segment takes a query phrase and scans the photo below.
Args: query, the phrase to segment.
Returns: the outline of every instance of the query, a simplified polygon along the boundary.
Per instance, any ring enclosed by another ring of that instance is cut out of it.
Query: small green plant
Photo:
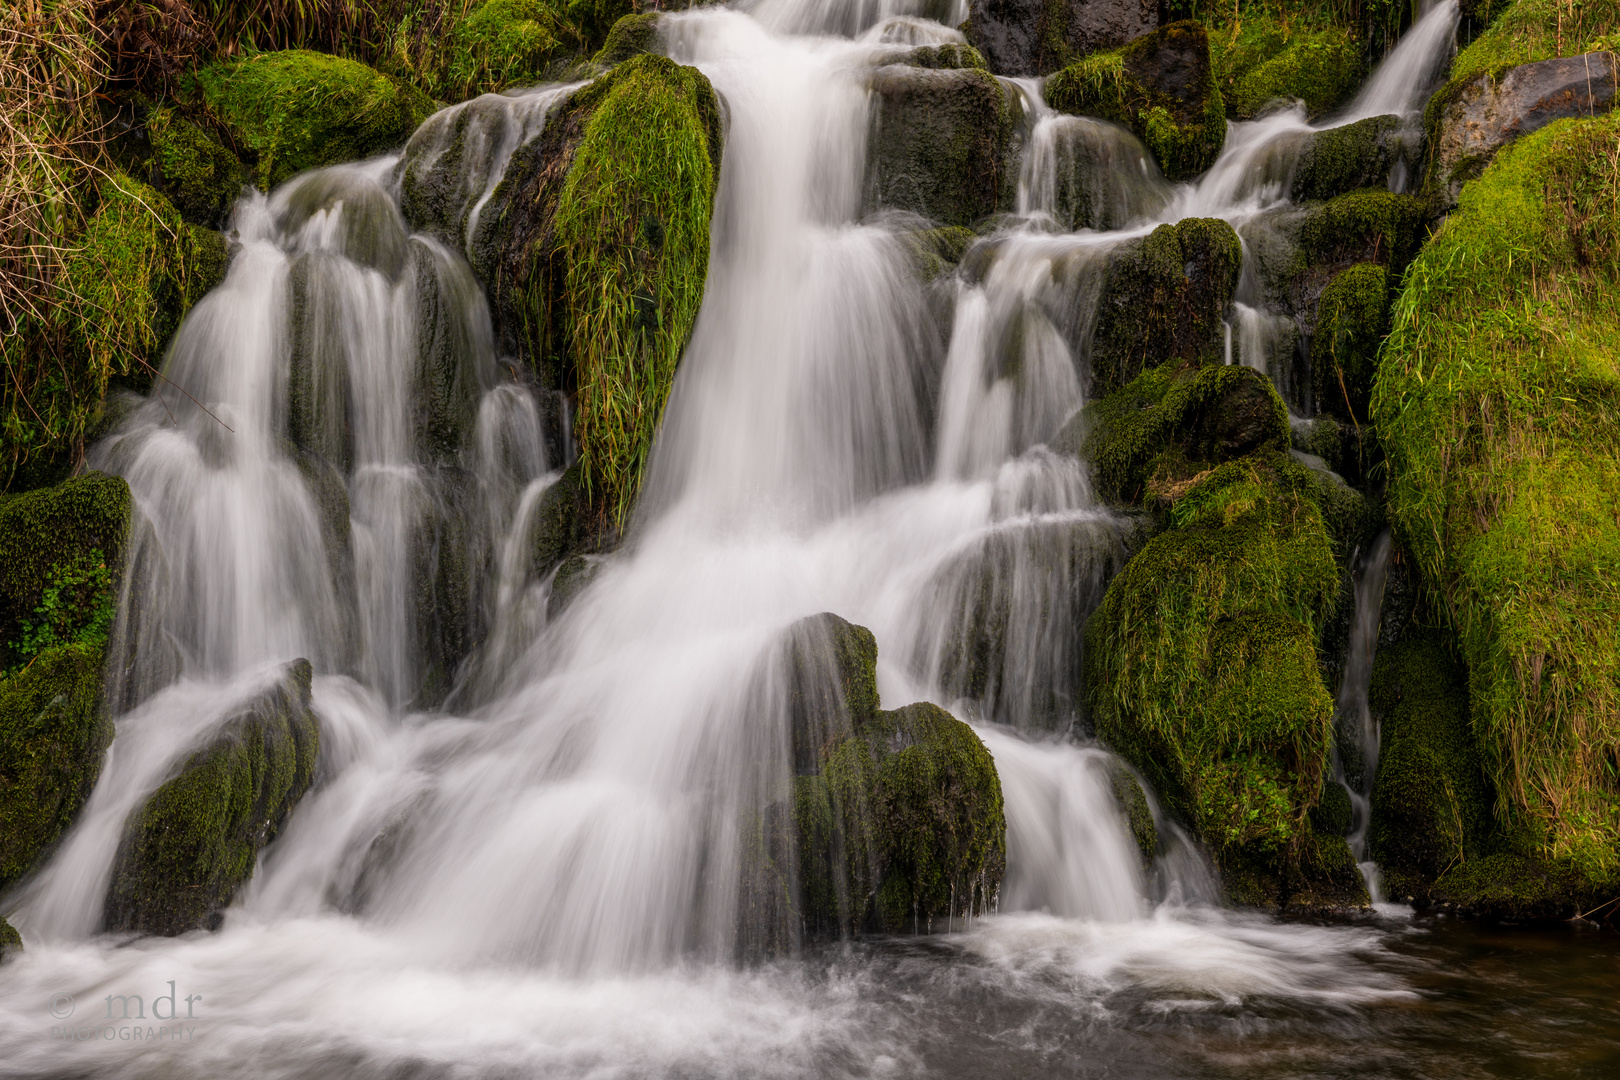
[[[49,648],[70,644],[104,646],[115,614],[113,575],[100,549],[92,549],[52,568],[48,584],[42,592],[33,619],[21,619],[21,639],[10,644],[19,668],[27,665],[35,656]]]

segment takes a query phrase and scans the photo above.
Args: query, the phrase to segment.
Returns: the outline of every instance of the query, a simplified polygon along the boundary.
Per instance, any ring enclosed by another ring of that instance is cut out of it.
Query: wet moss
[[[1315,638],[1337,602],[1340,576],[1323,518],[1306,480],[1290,474],[1285,457],[1258,455],[1217,466],[1182,493],[1170,510],[1171,529],[1151,539],[1116,578],[1086,627],[1087,684],[1098,736],[1149,777],[1170,808],[1192,824],[1223,865],[1261,867],[1275,879],[1299,865],[1307,814],[1320,793],[1331,738],[1332,704],[1318,669]]]
[[[1407,271],[1380,359],[1371,412],[1389,461],[1388,511],[1398,539],[1409,553],[1440,616],[1454,628],[1469,678],[1472,722],[1503,823],[1526,837],[1526,851],[1551,860],[1570,860],[1596,879],[1620,867],[1620,793],[1614,778],[1620,755],[1620,526],[1613,494],[1620,486],[1620,312],[1612,301],[1620,287],[1620,164],[1611,153],[1620,132],[1620,115],[1555,123],[1508,146],[1461,197],[1460,205]]]
[[[1377,262],[1395,272],[1404,269],[1425,241],[1430,206],[1418,196],[1399,195],[1384,190],[1364,189],[1336,197],[1305,216],[1300,231],[1300,251],[1308,262],[1331,263],[1345,260]]]
[[[1372,820],[1368,835],[1368,853],[1379,865],[1391,896],[1427,898],[1430,887],[1445,871],[1484,854],[1492,825],[1492,801],[1470,727],[1467,675],[1435,636],[1424,635],[1378,650],[1368,701],[1381,731],[1378,769],[1372,794]]]
[[[590,556],[574,555],[563,561],[558,567],[553,579],[546,607],[546,617],[548,621],[555,621],[590,584],[601,571],[601,560]]]
[[[1466,915],[1492,920],[1520,921],[1563,920],[1588,912],[1611,900],[1620,886],[1620,880],[1611,877],[1594,880],[1580,867],[1567,861],[1547,860],[1515,853],[1499,853],[1461,863],[1446,872],[1434,886],[1429,898],[1434,905]]]
[[[0,891],[6,890],[42,861],[69,826],[93,788],[113,734],[113,725],[100,704],[102,647],[85,644],[69,644],[49,648],[37,654],[25,668],[0,679]]]
[[[1002,207],[1004,186],[1016,164],[1010,160],[1013,112],[1005,88],[983,68],[923,68],[899,64],[878,68],[870,82],[875,100],[868,142],[865,188],[866,209],[896,209],[916,213],[947,226],[971,226]]]
[[[947,43],[939,45],[917,47],[905,54],[898,62],[911,66],[930,69],[954,69],[967,68],[988,71],[989,67],[981,53],[970,44]]]
[[[614,23],[602,47],[593,59],[594,63],[605,66],[611,66],[639,54],[657,51],[660,38],[659,23],[663,16],[659,11],[637,14],[626,14]]]
[[[1043,91],[1049,106],[1061,112],[1104,119],[1127,126],[1142,139],[1170,180],[1188,180],[1207,169],[1219,154],[1225,139],[1225,105],[1212,73],[1209,44],[1204,26],[1193,19],[1167,25],[1114,51],[1090,55],[1048,78]]]
[[[1385,186],[1393,167],[1407,155],[1399,117],[1387,115],[1373,117],[1318,132],[1311,136],[1296,164],[1291,182],[1292,196],[1295,202],[1326,200],[1358,189]]]
[[[253,179],[265,191],[308,169],[360,159],[398,147],[433,109],[432,101],[413,87],[352,60],[303,49],[257,54],[199,69],[194,76],[195,88],[209,112],[225,127],[237,145],[253,155]]]
[[[1130,382],[1144,369],[1173,360],[1209,363],[1223,359],[1223,318],[1236,285],[1242,258],[1242,245],[1229,224],[1215,219],[1190,218],[1160,226],[1144,238],[1124,242],[1111,253],[1100,299],[1090,358],[1091,396],[1098,397]]]
[[[1270,11],[1249,7],[1237,21],[1212,27],[1209,38],[1213,71],[1229,117],[1238,120],[1252,119],[1274,103],[1302,100],[1310,118],[1317,119],[1351,98],[1365,72],[1362,45],[1349,27],[1314,23],[1292,12],[1286,22]]]
[[[320,738],[320,722],[309,706],[311,668],[307,660],[290,663],[277,684],[245,707],[181,764],[176,775],[156,790],[127,820],[115,859],[105,910],[105,927],[108,931],[174,935],[200,928],[215,929],[236,892],[252,876],[259,851],[272,840],[312,782]]]
[[[152,110],[147,119],[146,128],[152,151],[150,166],[154,175],[154,183],[173,203],[186,223],[208,228],[219,228],[224,224],[243,188],[251,182],[249,171],[235,154],[222,143],[214,133],[183,115],[174,107],[164,106]]]
[[[13,954],[23,952],[23,944],[19,933],[4,919],[0,917],[0,962],[3,962]]]
[[[1317,832],[1332,836],[1347,836],[1353,826],[1353,810],[1348,791],[1340,782],[1330,779],[1324,783],[1322,794],[1318,803],[1311,811],[1310,818],[1313,827]]]
[[[1284,879],[1283,908],[1290,913],[1315,914],[1341,912],[1369,907],[1372,900],[1347,842],[1341,835],[1313,830],[1304,840],[1296,869],[1291,867]]]
[[[1140,854],[1144,869],[1149,868],[1158,853],[1159,837],[1151,806],[1141,783],[1133,772],[1121,762],[1116,759],[1110,761],[1109,770],[1110,785],[1117,804],[1126,822],[1130,835]]]
[[[1377,351],[1389,326],[1389,277],[1385,268],[1374,263],[1361,263],[1342,272],[1325,288],[1319,301],[1317,327],[1310,344],[1317,408],[1358,425],[1368,421],[1368,408],[1376,366]]]
[[[538,0],[483,0],[455,22],[449,33],[443,80],[435,89],[453,101],[490,91],[542,82],[552,62],[568,51],[564,40],[571,37],[571,28],[562,18],[559,6]]]

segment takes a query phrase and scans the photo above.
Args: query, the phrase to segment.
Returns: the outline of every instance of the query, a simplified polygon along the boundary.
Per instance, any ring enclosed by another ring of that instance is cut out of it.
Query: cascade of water
[[[1392,543],[1388,531],[1381,533],[1358,563],[1355,580],[1355,608],[1336,712],[1336,725],[1340,732],[1335,753],[1335,778],[1349,793],[1353,814],[1349,844],[1375,903],[1382,901],[1376,864],[1367,858],[1366,838],[1371,816],[1371,794],[1377,768],[1380,741],[1377,724],[1370,710],[1368,696],[1377,644],[1380,614]]]

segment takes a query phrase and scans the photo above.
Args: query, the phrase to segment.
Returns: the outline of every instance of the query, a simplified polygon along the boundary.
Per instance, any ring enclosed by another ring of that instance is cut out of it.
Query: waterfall
[[[1367,857],[1366,840],[1371,818],[1371,796],[1378,763],[1380,732],[1370,709],[1368,696],[1378,639],[1381,608],[1389,561],[1393,547],[1388,531],[1381,533],[1358,562],[1355,577],[1355,606],[1343,676],[1337,702],[1336,723],[1339,733],[1334,756],[1334,779],[1348,791],[1352,810],[1352,826],[1348,841],[1374,903],[1383,901],[1376,864]]]

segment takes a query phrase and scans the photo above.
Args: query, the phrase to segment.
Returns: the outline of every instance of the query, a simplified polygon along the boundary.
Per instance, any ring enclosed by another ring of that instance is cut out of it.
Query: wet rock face
[[[310,706],[312,668],[306,659],[286,664],[276,682],[229,718],[126,822],[113,867],[104,916],[105,930],[174,936],[198,928],[215,929],[237,890],[251,878],[259,851],[274,838],[312,782],[320,739],[320,723]]]
[[[966,34],[970,42],[979,48],[996,74],[1022,76],[1047,74],[1088,53],[1114,48],[1159,26],[1159,6],[1152,0],[971,0]]]
[[[969,226],[999,209],[1005,181],[1013,175],[1015,164],[1009,157],[1012,129],[1011,107],[1001,86],[987,71],[969,68],[935,70],[898,64],[877,69],[870,84],[876,100],[869,143],[864,203],[868,212],[882,208],[911,211],[946,225]]]
[[[1455,206],[1462,184],[1478,175],[1502,147],[1559,119],[1599,115],[1614,107],[1620,64],[1613,53],[1597,52],[1522,65],[1493,80],[1485,71],[1457,91],[1441,111],[1435,133],[1434,162],[1439,193],[1447,207]]]
[[[1413,133],[1402,130],[1399,117],[1387,115],[1373,117],[1309,135],[1300,150],[1290,183],[1292,201],[1297,203],[1330,199],[1360,188],[1386,187],[1394,168],[1403,162],[1409,169],[1417,163],[1418,141]]]

